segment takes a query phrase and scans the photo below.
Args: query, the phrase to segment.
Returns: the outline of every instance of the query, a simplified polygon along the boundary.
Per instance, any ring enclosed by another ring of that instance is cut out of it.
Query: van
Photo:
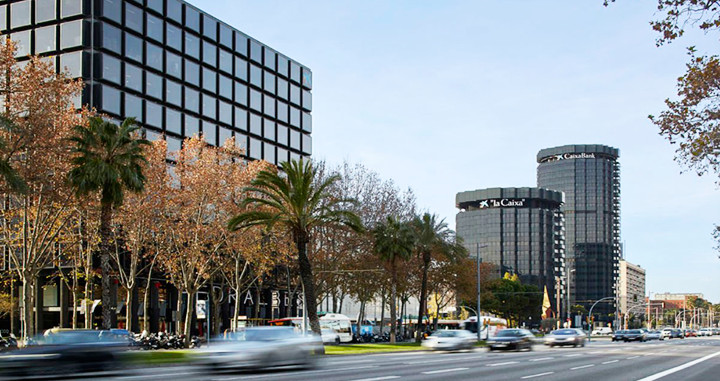
[[[611,335],[613,332],[611,327],[598,327],[591,332],[592,335]]]

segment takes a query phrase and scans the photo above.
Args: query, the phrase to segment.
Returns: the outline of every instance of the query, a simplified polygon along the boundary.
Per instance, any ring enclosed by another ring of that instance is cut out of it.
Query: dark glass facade
[[[605,297],[615,296],[621,250],[620,245],[620,179],[619,150],[614,148],[602,145],[568,145],[540,150],[537,156],[538,165],[537,180],[538,186],[565,192],[565,203],[561,208],[565,216],[565,235],[567,247],[567,261],[570,280],[570,305],[580,304],[589,309],[593,302]],[[600,313],[610,313],[615,310],[611,304],[599,304],[594,308]]]
[[[562,295],[564,276],[564,219],[560,208],[563,202],[562,192],[539,188],[490,188],[458,193],[456,197],[456,205],[460,210],[456,217],[456,228],[458,236],[462,238],[471,256],[479,255],[482,260],[496,265],[498,277],[506,272],[517,274],[523,283],[537,285],[541,291],[547,287],[553,310],[557,312],[556,299],[556,289],[559,284]]]
[[[177,0],[0,0],[0,31],[18,43],[17,58],[21,60],[28,55],[39,55],[54,63],[59,70],[68,70],[73,77],[82,77],[87,86],[76,105],[87,104],[117,120],[133,116],[146,130],[150,139],[165,133],[170,149],[179,149],[183,138],[202,132],[208,144],[219,145],[232,136],[250,159],[262,159],[275,163],[312,154],[312,73],[309,69],[187,3]]]

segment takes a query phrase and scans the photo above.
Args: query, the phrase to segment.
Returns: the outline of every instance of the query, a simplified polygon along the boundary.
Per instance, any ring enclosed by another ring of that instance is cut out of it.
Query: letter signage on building
[[[564,160],[581,159],[594,159],[599,157],[603,154],[591,153],[566,153],[562,154],[554,155],[542,158],[539,162],[551,162]]]
[[[492,208],[501,208],[526,207],[526,199],[516,199],[505,198],[501,199],[493,199],[483,200],[479,201],[479,209]]]

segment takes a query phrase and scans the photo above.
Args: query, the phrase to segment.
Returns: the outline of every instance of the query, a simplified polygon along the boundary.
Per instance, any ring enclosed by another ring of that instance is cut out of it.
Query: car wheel
[[[335,339],[335,345],[340,345],[340,339],[341,338],[337,337]]]
[[[492,352],[494,349],[491,347],[489,347],[488,350],[488,352]]]

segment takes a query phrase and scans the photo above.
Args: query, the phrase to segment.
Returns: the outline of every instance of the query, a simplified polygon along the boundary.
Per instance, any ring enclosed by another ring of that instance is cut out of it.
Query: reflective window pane
[[[235,57],[235,77],[247,82],[248,75],[247,74],[247,61],[239,57]]]
[[[150,125],[161,129],[163,125],[162,121],[163,117],[163,107],[155,102],[146,101],[146,123]]]
[[[142,107],[143,102],[141,98],[125,92],[124,97],[125,101],[124,108],[124,112],[123,116],[127,118],[130,117],[135,118],[136,121],[140,123],[144,123]]]
[[[203,62],[211,66],[215,67],[217,64],[217,47],[213,44],[207,41],[203,41]]]
[[[51,26],[43,27],[35,29],[35,54],[39,54],[56,50],[56,25]]]
[[[182,115],[179,111],[169,108],[165,108],[165,128],[167,132],[176,133],[174,134],[181,135],[182,133]]]
[[[216,84],[216,71],[203,67],[202,69],[203,77],[203,83],[202,88],[214,93],[216,92],[217,85]]]
[[[143,63],[143,41],[138,37],[132,35],[126,32],[124,35],[125,37],[125,56],[138,62]]]
[[[168,46],[178,51],[182,51],[182,31],[177,27],[167,23],[166,26],[167,42],[167,46]]]
[[[288,58],[284,57],[285,56],[278,55],[277,62],[278,60],[277,69],[277,73],[287,78],[288,77],[289,69],[289,62]]]
[[[277,124],[277,142],[280,144],[287,146],[288,144],[288,127],[285,126],[280,124]]]
[[[122,23],[122,0],[103,0],[103,6],[102,13],[103,11],[103,16],[120,24]]]
[[[219,121],[225,124],[232,125],[232,121],[233,113],[232,107],[229,103],[222,101],[218,101],[218,107]]]
[[[67,53],[60,55],[60,67],[62,71],[67,71],[71,78],[82,77],[82,51]]]
[[[182,105],[182,86],[178,83],[170,80],[166,80],[166,102],[170,103],[179,107],[183,106]]]
[[[228,129],[221,126],[219,126],[219,140],[218,142],[221,146],[225,144],[226,141],[232,137],[232,132]]]
[[[196,118],[185,114],[184,119],[184,136],[189,137],[197,136],[199,133],[199,120]]]
[[[16,3],[10,4],[10,13],[11,28],[16,28],[28,25],[30,25],[30,0],[27,0]]]
[[[162,77],[156,75],[149,72],[145,72],[146,80],[146,94],[153,97],[158,99],[162,99],[163,95],[163,84]]]
[[[298,105],[300,105],[300,87],[297,86],[291,83],[290,88],[290,99],[291,103]]]
[[[0,5],[0,31],[3,31],[7,29],[7,5]]]
[[[274,146],[269,143],[265,142],[263,144],[263,160],[267,161],[271,163],[275,163],[275,153]]]
[[[35,5],[35,22],[39,23],[56,19],[56,0],[36,0]]]
[[[126,2],[125,5],[125,26],[129,29],[138,32],[142,33],[143,29],[143,14],[142,10],[138,7]]]
[[[233,99],[233,81],[228,77],[224,75],[220,74],[219,77],[219,95],[228,99]]]
[[[220,70],[224,71],[230,74],[232,74],[233,66],[233,55],[229,52],[223,49],[219,49],[219,66]]]
[[[290,109],[290,125],[297,127],[300,127],[300,111],[298,108],[291,106]]]
[[[166,51],[166,70],[167,74],[172,76],[178,79],[182,79],[182,59],[179,55],[169,52],[171,51]]]
[[[302,92],[302,107],[307,110],[312,110],[312,95],[310,91],[303,89]]]
[[[167,0],[167,17],[181,24],[182,24],[182,4],[177,0]]]
[[[260,116],[253,113],[250,113],[249,124],[250,128],[249,131],[253,134],[258,136],[262,136],[262,119]]]
[[[228,26],[224,24],[220,23],[220,43],[226,47],[230,49],[233,49],[233,33],[232,29]]]
[[[262,69],[258,66],[251,64],[250,67],[250,83],[256,86],[261,88],[262,86]]]
[[[250,144],[248,148],[248,154],[251,158],[259,160],[262,159],[262,142],[259,140],[251,137],[249,140]]]
[[[285,100],[288,100],[289,89],[289,85],[287,81],[281,78],[277,78],[277,95],[281,98]]]
[[[247,49],[248,51],[248,37],[243,34],[239,32],[235,32],[235,51],[242,55],[246,57],[248,56]]]
[[[185,26],[199,33],[200,16],[199,12],[189,6],[185,6]]]
[[[194,58],[199,59],[199,50],[200,42],[199,38],[189,33],[185,32],[185,54],[189,56]]]
[[[312,119],[311,114],[310,114],[306,112],[302,112],[302,129],[307,132],[312,132]]]
[[[306,134],[302,134],[302,151],[304,154],[308,154],[308,155],[312,153],[312,138],[310,135]]]
[[[16,49],[15,57],[23,57],[31,54],[31,33],[30,29],[25,31],[12,33],[10,36],[12,40],[16,43],[17,51]]]
[[[103,68],[102,71],[102,75],[103,79],[113,82],[117,84],[122,84],[121,79],[121,61],[113,57],[103,53],[102,58],[102,64]]]
[[[234,110],[235,117],[234,120],[234,127],[241,130],[246,131],[247,131],[247,119],[248,115],[247,111],[239,107],[235,107]]]
[[[302,71],[302,84],[303,86],[308,88],[312,88],[312,73],[306,68],[305,67]]]
[[[213,123],[207,121],[203,121],[202,124],[203,131],[202,129],[204,139],[209,145],[217,146],[217,126]]]
[[[263,89],[271,93],[275,93],[275,76],[272,72],[265,71],[264,74],[264,78]]]
[[[125,62],[125,87],[139,92],[143,92],[143,86],[142,69],[134,65]]]
[[[269,69],[274,71],[276,68],[275,59],[276,61],[276,53],[268,48],[265,48],[264,53],[264,63],[265,67]]]
[[[290,131],[290,146],[291,148],[299,150],[300,148],[300,132],[292,129]]]
[[[276,110],[277,114],[277,119],[283,122],[287,123],[289,122],[288,113],[288,105],[282,101],[278,101],[277,104]]]
[[[199,65],[193,62],[186,59],[185,62],[185,81],[194,85],[199,86],[200,84],[200,70]]]
[[[103,111],[116,114],[120,114],[120,91],[114,88],[107,86],[102,86],[102,107]]]
[[[214,41],[218,40],[217,39],[217,21],[213,18],[206,14],[203,14],[203,32],[204,36]]]
[[[77,20],[75,21],[67,22],[60,25],[60,49],[65,49],[82,45],[82,34],[83,24],[82,20]],[[107,37],[115,40],[115,44],[114,48],[107,48],[120,54],[120,31],[112,26],[115,30],[115,32],[109,32],[115,35]],[[103,30],[103,46],[105,46],[105,27]]]
[[[163,9],[163,0],[147,0],[147,7],[159,13],[159,14],[163,14],[164,10]]]
[[[83,0],[61,0],[61,16],[63,18],[72,16],[77,15],[82,13],[82,4]]]
[[[258,63],[262,63],[262,45],[258,42],[254,40],[250,40],[250,59]]]
[[[164,32],[163,21],[159,18],[152,15],[148,14],[146,19],[147,33],[146,31],[148,37],[163,44],[164,40],[163,38]]]
[[[293,62],[292,61],[290,66],[291,68],[290,75],[290,79],[296,82],[300,83],[301,78],[300,77],[300,67],[297,63]]]
[[[263,111],[262,110],[262,96],[260,92],[253,89],[250,89],[250,108],[251,108],[259,112]]]
[[[265,118],[264,120],[263,133],[263,137],[264,137],[269,140],[274,141],[275,139],[275,122],[274,122],[269,119]]]
[[[264,95],[264,114],[273,118],[275,117],[275,100],[274,98],[267,95]]]
[[[159,46],[148,42],[146,47],[147,55],[147,60],[146,64],[151,67],[159,71],[163,71],[163,49]]]
[[[248,102],[247,101],[248,94],[247,96],[247,86],[239,82],[235,82],[235,102],[239,103],[243,105],[247,106]]]
[[[102,41],[103,47],[109,50],[117,53],[122,55],[121,44],[121,31],[115,27],[105,23],[102,30]],[[61,27],[61,38],[65,41],[66,38],[65,29]],[[73,28],[67,27],[71,29]]]
[[[202,94],[202,114],[207,117],[212,119],[216,119],[216,98],[211,96],[207,94]]]
[[[196,113],[200,113],[199,102],[199,93],[195,90],[185,87],[184,90],[185,97],[184,98],[184,106],[186,109]]]

